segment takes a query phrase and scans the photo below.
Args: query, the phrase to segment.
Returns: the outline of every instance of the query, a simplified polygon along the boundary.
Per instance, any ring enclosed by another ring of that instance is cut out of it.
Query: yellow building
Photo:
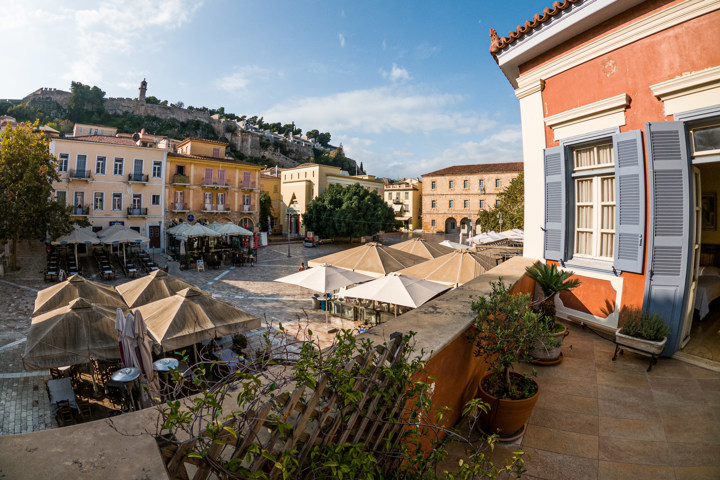
[[[386,184],[384,190],[384,198],[386,203],[394,209],[396,216],[396,220],[402,222],[402,230],[409,231],[422,228],[421,218],[422,194],[422,182],[416,179],[405,179],[391,184]]]
[[[260,181],[260,193],[266,193],[270,196],[271,202],[270,208],[271,212],[270,224],[272,228],[272,233],[278,234],[282,232],[282,225],[280,222],[282,198],[281,191],[281,172],[276,168],[261,170]]]
[[[59,181],[54,183],[55,195],[58,201],[72,206],[72,216],[86,218],[96,231],[118,222],[150,238],[150,248],[164,248],[163,229],[163,214],[164,210],[163,195],[166,152],[161,149],[138,146],[132,139],[110,136],[95,135],[51,139],[50,152],[58,158]]]
[[[166,219],[168,223],[195,222],[207,223],[231,221],[253,231],[257,228],[259,216],[259,178],[261,166],[225,157],[227,144],[223,142],[193,138],[188,138],[178,144],[175,152],[167,152],[167,171],[166,192],[167,210]]]
[[[281,219],[283,230],[293,235],[305,234],[305,228],[302,224],[302,215],[306,210],[307,204],[325,191],[331,185],[335,184],[345,186],[356,184],[376,193],[382,197],[384,184],[371,175],[364,175],[352,176],[338,167],[311,163],[306,163],[294,168],[283,170],[281,174],[281,186],[282,202]]]

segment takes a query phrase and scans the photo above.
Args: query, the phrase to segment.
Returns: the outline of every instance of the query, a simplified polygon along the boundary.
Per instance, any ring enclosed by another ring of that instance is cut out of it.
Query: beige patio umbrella
[[[40,315],[33,318],[27,338],[23,361],[26,370],[39,370],[89,362],[93,359],[120,359],[115,322],[116,308],[103,305],[92,304],[84,298],[77,298],[67,305]]]
[[[349,289],[343,292],[341,296],[346,297],[367,299],[386,303],[414,308],[418,307],[450,288],[449,286],[430,281],[412,277],[395,272],[388,275]]]
[[[114,230],[113,232],[101,238],[100,240],[103,244],[110,245],[118,245],[122,244],[123,250],[123,263],[126,264],[126,260],[125,245],[129,243],[134,244],[149,243],[149,238],[132,229],[123,227],[123,228]]]
[[[141,306],[137,308],[146,322],[148,333],[153,340],[165,350],[171,350],[186,347],[207,340],[227,335],[234,334],[260,327],[260,319],[253,315],[249,314],[234,306],[216,299],[209,295],[194,288],[187,288],[170,297]]]
[[[427,241],[421,238],[412,238],[412,239],[396,244],[389,246],[392,248],[428,259],[436,258],[454,252],[453,248],[435,243]]]
[[[380,245],[374,242],[370,242],[361,246],[322,257],[316,259],[307,263],[311,267],[327,264],[361,273],[377,278],[382,277],[389,273],[421,263],[426,260],[422,257]]]
[[[135,308],[173,295],[182,290],[194,286],[176,277],[169,274],[162,270],[155,270],[148,275],[116,286],[115,288],[126,304],[131,308]]]
[[[399,271],[398,273],[439,283],[453,287],[465,284],[496,265],[494,261],[480,254],[463,250],[458,250],[451,253]]]
[[[72,231],[66,235],[60,237],[50,242],[54,245],[65,245],[72,244],[74,248],[75,261],[77,265],[78,260],[77,245],[82,244],[91,245],[100,243],[100,240],[97,235],[87,228],[82,228],[76,225],[75,225]]]
[[[119,293],[110,286],[90,281],[79,275],[73,275],[66,280],[38,292],[35,302],[34,310],[32,316],[34,317],[70,304],[72,301],[81,297],[94,304],[106,305],[113,308],[119,307],[127,310],[127,305]]]

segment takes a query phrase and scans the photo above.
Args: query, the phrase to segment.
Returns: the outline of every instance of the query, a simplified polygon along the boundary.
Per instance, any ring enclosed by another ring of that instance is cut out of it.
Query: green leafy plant
[[[512,294],[509,286],[500,281],[491,283],[492,291],[485,297],[478,297],[471,302],[471,307],[476,316],[474,321],[475,333],[469,334],[469,339],[474,345],[474,355],[485,357],[489,363],[491,373],[483,387],[487,392],[496,397],[513,399],[528,398],[536,393],[537,388],[534,381],[526,375],[510,374],[513,364],[518,362],[533,360],[530,353],[534,347],[536,339],[545,337],[548,333],[546,325],[539,321],[539,314],[532,310],[529,294]]]
[[[643,313],[641,308],[634,307],[622,309],[620,317],[621,333],[630,336],[653,341],[660,341],[664,338],[669,335],[671,331],[664,319],[658,313],[649,314]]]
[[[542,319],[547,323],[550,328],[551,332],[555,331],[555,325],[556,313],[554,300],[556,295],[564,291],[570,291],[579,286],[581,282],[577,279],[569,279],[574,275],[574,271],[559,271],[556,265],[550,265],[537,263],[532,266],[526,268],[526,272],[529,278],[533,279],[541,289],[544,297],[537,306],[537,310],[542,314]]]
[[[231,350],[240,355],[244,355],[244,351],[248,345],[248,341],[246,336],[242,334],[237,334],[233,336]]]

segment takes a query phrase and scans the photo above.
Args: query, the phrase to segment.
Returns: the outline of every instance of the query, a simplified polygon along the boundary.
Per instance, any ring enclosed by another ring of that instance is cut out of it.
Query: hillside
[[[244,115],[240,117],[231,113],[225,114],[224,109],[186,107],[180,102],[174,105],[151,96],[146,98],[141,83],[141,93],[137,99],[125,98],[105,98],[105,92],[96,86],[91,87],[72,81],[71,92],[48,88],[38,89],[22,99],[12,100],[0,100],[0,115],[10,115],[21,121],[38,121],[60,131],[62,135],[71,133],[75,123],[86,123],[106,125],[116,127],[120,133],[135,133],[144,128],[148,133],[181,139],[191,137],[228,141],[230,154],[239,159],[262,165],[292,168],[302,163],[313,162],[337,166],[351,173],[365,173],[353,159],[347,158],[341,148],[327,147],[301,139],[295,126],[281,123],[267,124],[253,116],[254,123],[247,122]],[[288,133],[284,135],[269,128],[285,129]],[[330,139],[330,133],[320,134],[325,135]]]

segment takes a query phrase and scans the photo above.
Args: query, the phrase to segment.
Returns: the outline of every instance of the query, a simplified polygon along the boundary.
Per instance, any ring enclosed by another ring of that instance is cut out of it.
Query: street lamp
[[[291,257],[290,252],[290,231],[291,229],[290,224],[290,220],[291,214],[290,216],[290,211],[288,208],[287,215],[288,219],[287,224],[287,231],[288,243],[287,258]]]

